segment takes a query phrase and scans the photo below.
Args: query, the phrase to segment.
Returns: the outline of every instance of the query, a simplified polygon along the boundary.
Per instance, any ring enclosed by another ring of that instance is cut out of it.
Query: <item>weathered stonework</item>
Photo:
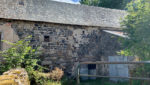
[[[109,61],[109,56],[116,56],[118,51],[121,49],[120,44],[118,41],[118,36],[110,34],[102,30],[117,31],[122,31],[120,23],[123,18],[128,14],[126,11],[106,8],[90,6],[82,5],[75,5],[66,3],[62,3],[49,0],[0,0],[0,40],[7,40],[11,42],[15,42],[20,39],[22,39],[32,34],[31,45],[33,48],[40,47],[40,50],[42,53],[40,57],[42,62],[40,62],[43,66],[47,66],[51,71],[55,67],[60,67],[66,72],[70,74],[72,72],[72,68],[76,67],[78,62],[93,61],[93,62],[98,61]],[[88,73],[93,75],[97,74],[104,75],[108,75],[108,65],[86,65],[82,67],[83,72]],[[7,44],[0,41],[0,50],[5,50],[11,46]],[[0,58],[1,63],[1,57]],[[97,68],[97,73],[96,71]]]
[[[42,65],[48,66],[51,70],[52,69],[55,67],[59,67],[63,68],[66,72],[70,73],[72,68],[73,67],[75,62],[80,61],[80,62],[87,61],[102,61],[107,60],[108,55],[109,56],[116,55],[116,51],[119,50],[120,50],[120,46],[118,42],[117,41],[117,37],[107,33],[104,32],[100,29],[104,29],[106,28],[96,27],[85,26],[71,25],[56,24],[50,23],[37,22],[21,21],[16,21],[12,20],[10,21],[4,20],[0,20],[0,26],[5,26],[3,25],[9,24],[13,30],[15,34],[17,34],[20,39],[21,39],[29,35],[32,35],[31,44],[33,48],[38,47],[40,47],[41,52],[43,53],[41,56],[41,61]],[[49,41],[44,41],[44,37],[47,36],[49,36]],[[100,68],[105,68],[105,66],[103,67],[100,66]],[[102,71],[105,72],[107,71]]]
[[[88,26],[93,26],[106,27],[111,30],[115,29],[120,30],[120,19],[123,19],[127,14],[127,12],[126,11],[113,9],[98,7],[82,5],[77,5],[65,3],[56,2],[51,0],[29,0],[0,0],[0,18],[11,19],[21,20],[36,21],[47,22],[65,24],[75,25]]]

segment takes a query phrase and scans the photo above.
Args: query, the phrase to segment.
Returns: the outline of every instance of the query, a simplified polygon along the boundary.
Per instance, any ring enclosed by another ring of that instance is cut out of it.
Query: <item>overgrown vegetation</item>
[[[150,59],[150,35],[150,16],[150,0],[134,0],[130,3],[129,3],[127,7],[129,15],[128,13],[128,15],[122,23],[122,25],[124,33],[129,37],[125,39],[122,39],[124,48],[125,48],[122,52],[121,50],[121,54],[128,56],[133,56],[138,57],[140,61],[149,61]],[[134,75],[145,77],[149,77],[150,73],[149,74],[150,66],[149,64],[145,64],[147,65],[141,65],[138,69],[137,67],[135,72],[134,70]]]
[[[140,80],[137,80],[139,81],[135,80],[132,80],[132,83],[128,82],[113,82],[111,81],[107,78],[108,79],[104,78],[99,78],[95,80],[87,80],[81,81],[80,85],[150,85],[142,82],[144,81]],[[72,80],[64,79],[62,80],[57,82],[55,81],[49,81],[46,83],[42,85],[77,85],[75,80]]]
[[[110,78],[99,78],[95,80],[89,80],[83,81],[82,80],[81,85],[147,85],[142,83],[144,82],[142,81],[138,80],[140,81],[134,80],[132,80],[132,84],[129,83],[131,82],[113,82],[108,79]]]
[[[35,69],[33,68],[37,66],[39,67],[38,63],[37,65],[38,59],[39,51],[38,53],[37,49],[31,49],[33,48],[29,45],[30,41],[26,40],[30,38],[30,36],[26,38],[26,39],[18,41],[19,42],[13,43],[9,42],[4,40],[3,42],[4,42],[11,45],[11,46],[12,47],[7,50],[2,51],[1,54],[3,58],[3,60],[4,62],[0,64],[2,64],[0,68],[1,68],[1,72],[3,72],[13,68],[25,68],[28,72],[29,70],[31,71]]]
[[[0,52],[1,53],[1,57],[3,57],[3,61],[5,62],[1,62],[0,68],[0,70],[1,68],[0,73],[2,73],[8,70],[15,68],[25,68],[29,75],[30,79],[35,79],[36,82],[40,81],[39,80],[36,75],[37,74],[36,70],[41,71],[43,70],[43,67],[37,64],[39,60],[38,59],[39,54],[40,54],[38,50],[38,48],[34,49],[28,44],[30,44],[30,40],[31,36],[28,37],[22,40],[17,41],[19,42],[13,43],[9,42],[5,40],[3,42],[7,43],[8,44],[12,46],[8,49]]]
[[[0,62],[0,73],[2,74],[4,72],[14,68],[25,68],[28,73],[31,83],[36,85],[38,84],[43,85],[43,83],[47,82],[51,80],[57,80],[57,81],[61,79],[63,75],[63,71],[61,69],[57,68],[51,72],[49,73],[42,73],[44,69],[48,69],[46,68],[45,68],[38,64],[39,60],[39,57],[40,53],[38,49],[39,48],[33,49],[30,44],[30,40],[31,36],[28,37],[15,43],[12,43],[4,40],[4,42],[11,45],[12,46],[8,49],[4,51],[1,51],[0,54],[1,52],[1,57],[3,57],[3,62]]]
[[[66,78],[62,79],[64,80],[59,81],[63,75],[63,71],[60,69],[56,69],[54,70],[50,73],[42,73],[45,68],[41,66],[38,64],[40,52],[39,53],[38,48],[34,49],[29,45],[30,43],[30,37],[27,37],[26,39],[18,41],[19,42],[13,43],[7,41],[3,41],[5,42],[13,46],[7,50],[0,52],[3,58],[4,62],[0,62],[0,73],[2,73],[10,69],[15,68],[24,68],[26,69],[33,84],[31,85],[38,85],[36,84],[43,85],[74,85],[77,83],[73,80],[69,80]],[[134,0],[128,4],[127,9],[129,14],[128,15],[122,23],[124,33],[129,37],[125,39],[122,39],[123,45],[125,49],[120,52],[122,55],[129,56],[134,56],[138,57],[141,61],[146,61],[150,60],[150,33],[150,0]],[[81,0],[81,3],[91,5],[104,7],[113,8],[123,9],[125,7],[120,7],[123,3],[127,3],[129,1],[125,2],[121,1],[123,0],[111,0],[113,1],[105,0],[92,0],[94,1],[88,0]],[[81,82],[81,85],[129,85],[129,83],[125,82],[119,82],[117,83],[111,82],[108,80],[99,79],[92,81],[90,80]],[[135,70],[136,70],[133,75],[135,75],[145,77],[149,77],[150,73],[150,65],[141,65],[140,68],[136,68]],[[133,85],[139,85],[143,84],[142,81],[133,81]],[[147,85],[150,83],[145,82],[145,85]],[[108,3],[105,2],[108,1]],[[118,6],[116,4],[117,2]]]
[[[129,37],[129,39],[125,39],[123,40],[123,44],[126,49],[125,50],[126,52],[124,53],[129,53],[127,54],[140,57],[141,60],[149,60],[150,58],[150,35],[149,37],[150,31],[150,16],[149,18],[150,14],[150,1],[148,0],[135,0],[133,1],[129,4],[127,5],[129,14],[122,23],[124,33]]]
[[[95,6],[108,8],[119,9],[125,9],[125,8],[127,4],[128,3],[132,0],[80,0],[80,3],[83,4],[90,5],[91,6]]]

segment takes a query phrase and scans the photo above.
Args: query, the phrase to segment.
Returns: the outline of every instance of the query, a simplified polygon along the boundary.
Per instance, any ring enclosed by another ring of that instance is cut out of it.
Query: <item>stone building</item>
[[[0,40],[7,40],[11,42],[16,42],[16,41],[25,37],[32,34],[31,44],[34,48],[40,46],[41,51],[43,52],[41,61],[43,65],[47,66],[51,69],[56,66],[63,68],[66,72],[70,73],[73,66],[75,62],[80,61],[80,62],[87,61],[107,61],[109,56],[115,56],[117,55],[116,51],[119,51],[121,48],[118,42],[118,36],[103,30],[116,31],[121,31],[120,20],[124,18],[127,14],[125,11],[105,8],[88,6],[82,5],[77,5],[65,3],[56,2],[49,0],[0,0]],[[10,47],[10,46],[0,41],[0,50],[4,50]],[[105,75],[105,65],[101,70]]]

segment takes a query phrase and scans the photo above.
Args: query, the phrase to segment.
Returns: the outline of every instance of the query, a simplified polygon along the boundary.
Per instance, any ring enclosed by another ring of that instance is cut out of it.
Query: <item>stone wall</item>
[[[12,47],[10,45],[1,41],[2,40],[6,40],[10,42],[15,42],[19,39],[17,35],[13,29],[11,28],[11,24],[9,23],[5,23],[5,21],[1,21],[0,24],[0,51],[3,50],[5,50],[9,48],[10,47]],[[2,58],[0,54],[0,62],[1,62],[3,58]]]
[[[101,49],[100,53],[101,51],[101,56],[100,61],[108,61],[108,57],[110,56],[114,56],[118,55],[117,52],[118,51],[120,51],[122,49],[121,44],[120,42],[119,44],[119,38],[121,37],[114,35],[113,35],[109,33],[107,33],[103,31],[101,35],[102,35],[100,42],[101,41],[100,47],[101,45]],[[101,65],[97,65],[97,69],[98,67],[97,73],[100,75],[108,75],[109,72],[107,71],[109,71],[108,68],[109,65],[107,64],[103,64]]]
[[[106,28],[94,27],[85,26],[69,25],[58,24],[48,23],[36,22],[20,21],[16,21],[0,20],[0,23],[4,23],[2,24],[0,24],[0,26],[2,26],[8,23],[15,32],[14,33],[18,35],[20,39],[21,39],[29,35],[32,35],[31,44],[34,47],[32,48],[39,47],[40,47],[41,52],[43,53],[41,56],[41,61],[42,65],[48,66],[52,70],[55,66],[63,68],[66,72],[71,72],[72,67],[74,66],[74,62],[81,61],[98,61],[103,60],[101,61],[107,60],[107,56],[117,55],[116,54],[115,50],[116,51],[120,49],[120,47],[117,41],[118,37],[114,36],[113,36],[102,31],[101,29],[105,29]],[[105,66],[101,67],[99,68],[105,68]]]
[[[18,37],[14,30],[12,29],[10,24],[8,23],[7,23],[3,25],[2,26],[3,22],[1,22],[0,25],[0,31],[1,35],[0,36],[2,40],[6,40],[10,42],[14,42],[18,40]],[[2,45],[1,50],[5,50],[10,47],[10,45],[2,42],[1,45]]]

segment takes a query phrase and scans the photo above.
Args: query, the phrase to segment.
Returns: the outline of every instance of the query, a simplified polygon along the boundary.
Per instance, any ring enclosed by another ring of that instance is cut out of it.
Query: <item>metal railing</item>
[[[77,85],[80,85],[80,79],[81,75],[83,77],[95,77],[108,78],[118,78],[127,79],[140,80],[146,80],[150,81],[150,78],[138,77],[128,77],[114,76],[106,76],[96,75],[92,75],[80,74],[80,65],[87,64],[150,64],[150,61],[140,61],[126,62],[112,62],[102,61],[98,61],[96,62],[81,62],[78,64],[77,73],[77,78],[76,76],[77,81]],[[131,85],[131,83],[129,84]]]

